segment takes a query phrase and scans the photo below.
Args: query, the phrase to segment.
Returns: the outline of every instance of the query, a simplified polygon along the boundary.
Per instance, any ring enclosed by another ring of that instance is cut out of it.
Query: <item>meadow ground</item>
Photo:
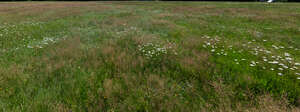
[[[0,8],[0,111],[98,111],[226,111],[261,111],[265,112],[284,111],[299,111],[300,101],[300,4],[292,3],[276,3],[272,4],[260,3],[203,2],[27,2],[9,3],[1,2]]]

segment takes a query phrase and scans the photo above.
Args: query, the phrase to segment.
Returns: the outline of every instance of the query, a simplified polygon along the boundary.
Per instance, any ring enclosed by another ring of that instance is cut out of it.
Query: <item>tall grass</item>
[[[299,23],[297,13],[299,6],[291,4],[274,4],[270,5],[255,3],[218,3],[208,2],[174,3],[162,2],[145,4],[137,2],[96,2],[86,3],[64,2],[57,3],[53,2],[48,2],[37,4],[31,3],[10,3],[9,6],[17,6],[10,12],[0,13],[1,18],[0,31],[0,108],[4,111],[273,111],[299,111],[300,98],[299,61]],[[24,9],[23,18],[11,12],[18,10],[22,5]],[[69,10],[75,12],[68,14],[58,14]],[[38,11],[43,5],[45,9],[54,9],[48,10]],[[3,11],[8,7],[2,7]],[[15,19],[7,20],[15,16]],[[78,7],[67,7],[73,5]]]

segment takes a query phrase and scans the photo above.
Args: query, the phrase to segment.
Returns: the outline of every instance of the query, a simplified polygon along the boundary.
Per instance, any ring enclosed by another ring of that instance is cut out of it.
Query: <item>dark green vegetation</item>
[[[215,2],[219,1],[224,2],[224,1],[235,2],[266,2],[269,0],[0,0],[1,1],[201,1],[199,2],[204,1],[215,1]],[[299,0],[275,0],[275,2],[300,2]]]
[[[39,2],[32,2],[28,3],[0,3],[0,107],[1,111],[118,111],[268,111],[299,111],[300,99],[300,50],[300,4],[231,3],[195,2],[93,2]]]

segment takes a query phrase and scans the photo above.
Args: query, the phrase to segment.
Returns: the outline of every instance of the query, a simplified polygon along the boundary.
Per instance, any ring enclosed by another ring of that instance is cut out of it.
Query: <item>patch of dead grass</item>
[[[186,110],[180,106],[180,100],[176,95],[177,88],[172,88],[175,86],[169,86],[166,78],[161,77],[157,75],[140,76],[123,74],[116,80],[109,79],[105,81],[104,82],[104,88],[105,92],[103,94],[109,98],[107,99],[110,104],[111,108],[130,111],[135,111],[139,109],[146,109],[146,110],[150,109],[154,111],[165,111],[178,109],[184,111],[182,110]],[[120,87],[121,84],[124,84],[123,87]],[[124,100],[120,100],[120,98],[122,99]],[[125,83],[120,83],[123,82]],[[141,106],[143,107],[138,107]]]
[[[108,42],[100,48],[100,52],[102,53],[103,57],[105,63],[110,64],[115,68],[117,72],[127,71],[132,70],[136,68],[139,68],[144,66],[144,60],[141,56],[135,55],[137,54],[133,51],[131,51],[127,48],[121,48],[115,41],[112,41]]]
[[[17,21],[24,20],[24,18],[29,17],[33,17],[40,20],[47,20],[65,17],[70,16],[78,15],[82,14],[87,11],[97,11],[95,12],[111,9],[111,7],[107,5],[101,5],[97,3],[91,2],[58,2],[60,3],[52,2],[29,2],[23,3],[13,2],[11,3],[4,3],[0,4],[0,15],[4,15],[2,16],[6,18],[5,20],[13,21],[11,20]]]
[[[215,81],[211,82],[211,86],[213,87],[216,92],[218,96],[217,99],[219,103],[217,105],[216,111],[223,112],[236,111],[255,112],[298,112],[299,110],[299,108],[295,107],[290,107],[290,106],[287,99],[284,96],[279,99],[274,99],[271,95],[267,93],[263,95],[259,96],[257,96],[254,100],[254,97],[250,97],[253,98],[248,100],[250,100],[247,104],[243,104],[239,102],[235,103],[236,104],[232,103],[232,99],[231,98],[235,97],[235,94],[232,87],[223,83],[222,80],[218,80],[220,81]],[[208,107],[206,108],[212,108],[211,105],[207,105]],[[249,94],[251,94],[250,91],[249,89]]]
[[[209,62],[208,63],[209,53],[207,52],[203,52],[205,51],[201,52],[196,50],[193,50],[191,54],[188,56],[184,56],[180,61],[181,65],[186,69],[196,72],[198,71],[207,69],[207,67],[211,66]]]

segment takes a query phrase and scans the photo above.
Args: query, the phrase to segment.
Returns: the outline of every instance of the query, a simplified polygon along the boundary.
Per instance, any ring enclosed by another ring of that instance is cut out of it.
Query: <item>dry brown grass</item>
[[[174,29],[180,27],[178,26],[174,23],[170,21],[162,19],[152,19],[150,22],[154,25],[158,25],[166,27],[170,29]]]
[[[24,73],[24,67],[17,64],[13,64],[6,67],[0,67],[0,85],[1,83],[0,89],[1,87],[5,87],[6,84],[9,84],[9,81],[14,81],[14,80],[19,83],[20,82],[23,80],[27,80],[28,79],[28,75],[23,75]],[[7,85],[6,87],[8,87]]]
[[[211,85],[214,89],[218,96],[215,100],[219,100],[216,108],[215,104],[211,104],[208,102],[205,104],[195,104],[195,102],[182,102],[180,94],[180,86],[174,83],[170,84],[170,80],[161,76],[148,74],[142,74],[147,75],[146,77],[139,75],[124,74],[112,79],[107,79],[103,82],[104,92],[99,94],[103,94],[104,98],[109,104],[109,108],[112,110],[133,111],[138,109],[139,103],[151,111],[170,111],[174,110],[187,111],[193,111],[197,110],[206,111],[227,112],[234,111],[259,112],[280,112],[285,111],[298,112],[300,109],[293,107],[288,108],[287,100],[281,99],[283,100],[276,100],[270,95],[263,95],[258,97],[257,100],[258,103],[256,107],[252,104],[248,104],[246,105],[241,103],[233,104],[231,98],[234,97],[234,93],[231,87],[220,82],[212,82]],[[201,96],[197,94],[197,90],[194,83],[190,83],[188,87],[185,88],[186,93],[197,98],[201,98]]]
[[[106,10],[111,9],[111,7],[107,5],[99,5],[98,3],[90,2],[61,2],[58,4],[54,2],[31,2],[23,3],[13,2],[11,3],[1,3],[0,6],[0,15],[4,17],[5,19],[9,19],[10,23],[12,20],[17,21],[24,20],[24,18],[29,17],[33,17],[40,20],[47,20],[65,17],[78,15],[83,14],[87,11],[102,11]],[[51,13],[51,12],[55,12],[56,13]]]
[[[289,107],[288,103],[287,103],[288,101],[284,98],[283,98],[280,100],[275,100],[275,99],[270,96],[272,95],[264,95],[257,98],[259,99],[258,103],[258,107],[246,108],[241,110],[244,110],[248,112],[299,112],[300,110],[300,108],[298,107]]]
[[[260,8],[255,9],[251,8],[237,8],[225,7],[227,8],[218,7],[214,5],[204,5],[202,6],[195,7],[193,6],[178,6],[170,8],[171,12],[176,13],[182,14],[186,15],[190,17],[193,17],[198,14],[203,14],[212,16],[229,15],[231,16],[229,17],[246,17],[254,21],[259,21],[270,20],[270,19],[278,21],[283,20],[289,21],[292,20],[296,20],[294,19],[290,19],[285,17],[300,17],[298,16],[300,15],[295,12],[287,13],[283,13],[269,10]],[[161,15],[164,16],[171,16],[169,15]]]
[[[111,17],[108,18],[110,19],[106,19],[102,21],[101,22],[100,24],[102,25],[100,27],[107,29],[108,28],[112,28],[110,27],[114,28],[118,28],[122,26],[126,26],[127,25],[129,20],[127,19],[125,19],[119,18],[115,16],[111,16]]]
[[[103,60],[100,55],[101,55],[100,53],[100,49],[96,48],[91,48],[93,49],[89,49],[87,52],[83,52],[85,53],[85,57],[86,59],[84,63],[83,61],[83,67],[92,71],[101,67],[102,66],[104,66]]]
[[[133,111],[138,109],[140,107],[136,104],[140,104],[153,111],[168,111],[181,108],[182,111],[184,111],[183,104],[181,107],[180,104],[179,97],[176,97],[176,92],[178,88],[173,88],[177,85],[169,86],[167,82],[168,80],[164,78],[157,75],[150,75],[146,77],[141,76],[137,76],[126,74],[122,74],[119,78],[113,79],[109,79],[104,81],[104,88],[105,90],[104,95],[107,99],[110,104],[111,108],[124,111]],[[117,100],[120,99],[120,98],[125,100]],[[120,86],[123,85],[123,87]],[[123,83],[120,82],[125,82]]]
[[[175,12],[180,13],[196,13],[208,11],[217,9],[216,8],[216,6],[207,5],[205,6],[196,7],[190,6],[180,6],[172,7],[171,10],[172,12],[177,13]]]
[[[15,85],[24,84],[28,79],[29,81],[30,74],[25,74],[24,69],[25,68],[17,64],[13,64],[6,67],[0,67],[0,97],[4,99],[7,98],[15,96],[15,94],[16,90],[14,88],[17,86]],[[13,84],[13,86],[10,85]]]
[[[193,50],[189,56],[184,56],[183,59],[180,60],[181,65],[186,69],[189,70],[196,72],[197,71],[205,70],[207,67],[212,66],[207,61],[209,57],[209,53],[207,52],[202,51],[204,52],[202,52],[194,50]]]
[[[59,112],[71,112],[72,110],[64,104],[62,103],[55,103],[51,105],[51,107],[52,111]]]
[[[155,43],[159,40],[158,39],[154,34],[151,35],[150,33],[149,35],[137,36],[133,37],[132,40],[133,40],[135,44],[139,45],[143,45],[149,43]]]
[[[199,43],[203,43],[204,39],[203,39],[199,37],[188,37],[183,39],[186,40],[182,42],[180,46],[182,46],[184,49],[185,56],[180,59],[179,61],[184,68],[188,70],[195,71],[193,72],[204,70],[208,68],[209,67],[213,67],[214,65],[208,61],[206,60],[208,60],[210,56],[209,52],[205,51],[199,51],[198,46],[202,44]]]
[[[127,48],[121,48],[116,42],[112,40],[113,41],[106,42],[108,43],[104,45],[100,48],[100,52],[102,53],[104,59],[103,61],[108,64],[112,65],[116,70],[117,72],[128,71],[134,68],[141,67],[145,66],[144,65],[144,60],[141,56],[137,56],[135,52],[133,51],[131,51]]]
[[[34,62],[32,62],[36,64],[41,67],[37,67],[39,68],[43,68],[44,65],[46,69],[39,72],[46,72],[47,74],[51,74],[56,71],[62,69],[66,66],[72,66],[73,63],[80,59],[84,55],[83,52],[80,47],[80,38],[71,38],[66,40],[65,40],[57,46],[54,48],[50,50],[50,51],[40,58],[34,59]],[[40,62],[38,63],[35,62]]]
[[[216,92],[218,96],[217,99],[219,103],[218,102],[217,107],[215,111],[222,112],[240,111],[251,112],[298,112],[300,111],[298,107],[290,107],[288,101],[285,96],[284,96],[279,99],[274,99],[271,94],[266,94],[259,96],[255,97],[257,98],[251,97],[251,93],[251,92],[247,93],[247,95],[250,95],[249,97],[251,101],[247,102],[247,104],[238,103],[234,104],[232,103],[231,98],[235,97],[235,93],[234,92],[230,86],[223,83],[222,80],[218,80],[220,81],[215,81],[210,84],[214,89]],[[207,108],[212,108],[211,105],[207,105]],[[257,102],[252,102],[255,101]]]
[[[272,95],[267,95],[259,96],[259,98],[256,98],[258,103],[257,105],[250,103],[255,100],[253,99],[245,104],[240,102],[236,102],[232,101],[232,98],[236,96],[234,92],[230,86],[223,83],[222,80],[218,80],[220,81],[216,81],[210,82],[210,86],[212,87],[213,91],[215,91],[217,96],[215,96],[215,98],[208,101],[202,106],[200,110],[206,112],[210,111],[217,112],[271,112],[290,111],[297,111],[297,108],[291,107],[293,108],[287,108],[288,104],[284,101],[288,101],[286,100],[282,101],[273,99],[274,98],[270,96]],[[204,87],[206,92],[211,92],[211,89],[207,89],[210,87]],[[267,105],[262,105],[262,104],[266,104]],[[216,103],[211,103],[214,102]]]

